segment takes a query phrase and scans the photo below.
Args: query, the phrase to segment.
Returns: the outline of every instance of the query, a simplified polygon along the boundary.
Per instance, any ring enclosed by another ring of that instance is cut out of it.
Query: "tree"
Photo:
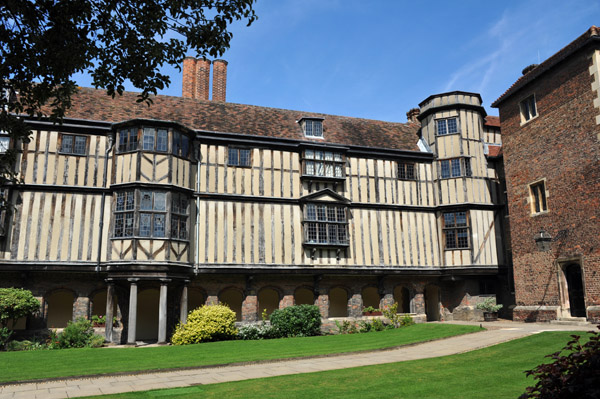
[[[77,87],[71,76],[79,72],[91,73],[94,87],[106,89],[108,95],[114,96],[124,91],[124,83],[128,80],[141,91],[138,100],[152,104],[151,96],[169,85],[170,79],[159,70],[165,64],[179,67],[189,47],[199,56],[220,57],[229,46],[232,35],[227,26],[235,20],[246,20],[248,26],[257,19],[253,9],[254,0],[4,0],[0,6],[0,131],[8,134],[13,141],[22,140],[26,142],[31,132],[24,121],[16,115],[41,116],[45,106],[52,121],[60,122],[71,103],[71,98]],[[0,157],[0,184],[16,180],[12,167],[16,154],[9,150]]]
[[[31,315],[40,310],[40,302],[32,295],[31,291],[17,288],[0,288],[0,347],[6,344],[13,332],[8,328],[8,324],[11,320],[14,328],[14,326],[18,319]]]

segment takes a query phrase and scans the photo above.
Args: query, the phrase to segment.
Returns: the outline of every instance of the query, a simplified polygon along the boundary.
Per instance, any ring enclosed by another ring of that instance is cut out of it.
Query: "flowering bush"
[[[233,339],[237,336],[237,330],[235,326],[236,314],[225,304],[202,306],[190,312],[186,324],[179,323],[170,341],[175,345],[182,345],[213,341]]]

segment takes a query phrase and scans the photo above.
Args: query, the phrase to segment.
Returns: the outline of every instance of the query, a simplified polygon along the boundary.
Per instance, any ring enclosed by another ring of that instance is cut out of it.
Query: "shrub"
[[[409,315],[405,315],[401,317],[400,324],[401,327],[413,325],[415,324],[414,319]]]
[[[535,398],[598,398],[598,382],[600,378],[600,332],[596,330],[585,344],[580,344],[580,336],[572,334],[572,338],[562,350],[546,356],[554,360],[553,363],[539,365],[535,368],[525,372],[527,376],[534,376],[538,381],[535,386],[527,388],[525,393],[519,397],[522,399]],[[563,350],[569,353],[562,356]]]
[[[259,324],[253,324],[245,325],[239,328],[238,338],[242,340],[256,340],[276,338],[279,336],[277,331],[269,324],[263,322]]]
[[[178,324],[170,341],[175,345],[182,345],[213,341],[226,340],[235,338],[237,334],[237,329],[235,328],[236,314],[226,304],[202,306],[190,312],[188,316],[186,324]]]
[[[13,332],[8,327],[9,321],[12,321],[14,326],[18,319],[24,317],[28,316],[36,312],[40,309],[40,302],[32,295],[31,291],[18,288],[0,288],[0,348],[4,347],[9,340]]]
[[[337,320],[335,320],[336,327],[338,328],[338,333],[341,334],[351,334],[358,333],[359,331],[356,325],[347,320],[343,320],[342,324]]]
[[[75,322],[69,321],[67,327],[64,328],[63,332],[58,335],[57,340],[57,347],[61,349],[68,348],[98,347],[102,346],[104,339],[102,336],[94,334],[92,322],[83,318],[78,318]]]
[[[299,337],[320,335],[321,317],[318,307],[314,305],[297,305],[275,310],[270,317],[271,325],[276,329],[281,337]]]
[[[487,297],[483,302],[477,303],[476,308],[484,311],[485,312],[489,312],[494,313],[501,309],[504,306],[501,304],[496,304],[496,299],[492,297]]]

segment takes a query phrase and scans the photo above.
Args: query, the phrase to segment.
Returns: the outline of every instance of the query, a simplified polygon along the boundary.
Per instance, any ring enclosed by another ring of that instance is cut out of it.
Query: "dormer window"
[[[323,138],[323,128],[322,124],[323,120],[321,119],[310,119],[304,118],[300,121],[305,137],[314,138]]]

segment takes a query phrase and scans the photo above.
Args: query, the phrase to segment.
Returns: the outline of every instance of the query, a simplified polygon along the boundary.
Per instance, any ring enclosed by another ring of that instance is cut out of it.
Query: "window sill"
[[[444,248],[444,251],[459,251],[470,250],[473,248],[469,247],[464,247],[466,248]]]
[[[441,135],[436,133],[435,136],[438,137],[443,137],[450,136],[459,135],[462,133],[460,132],[455,132],[457,133],[453,133],[441,134]]]
[[[520,125],[521,126],[523,126],[533,121],[538,118],[539,114],[533,117],[528,120],[523,120],[522,118]]]
[[[546,210],[544,211],[533,213],[530,214],[530,217],[534,217],[541,216],[549,214],[549,210]]]
[[[346,179],[346,177],[335,177],[319,176],[302,174],[301,176],[300,176],[302,180],[323,181],[324,182],[344,182]]]
[[[112,237],[109,239],[114,240],[149,240],[166,241],[189,242],[189,240],[186,240],[177,238],[161,237],[157,237],[135,236],[129,236],[127,237]]]
[[[251,169],[252,167],[252,165],[241,165],[229,164],[228,162],[227,167],[238,168]]]
[[[303,246],[310,248],[318,248],[329,249],[327,248],[335,249],[339,249],[348,248],[350,244],[348,243],[344,244],[338,243],[339,244],[331,243],[315,243],[305,242],[304,241]]]

